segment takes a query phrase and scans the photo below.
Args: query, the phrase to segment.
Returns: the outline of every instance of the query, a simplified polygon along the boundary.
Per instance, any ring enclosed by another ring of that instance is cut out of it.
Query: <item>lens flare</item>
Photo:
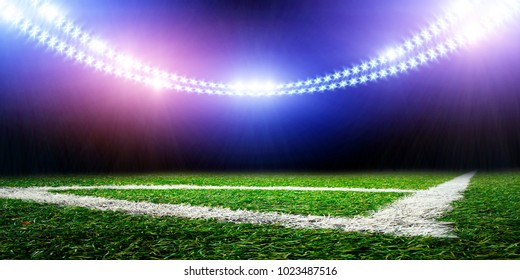
[[[62,12],[55,6],[47,3],[42,5],[41,6],[38,10],[39,15],[43,17],[46,20],[50,22],[51,22],[55,20],[59,17],[61,16]]]

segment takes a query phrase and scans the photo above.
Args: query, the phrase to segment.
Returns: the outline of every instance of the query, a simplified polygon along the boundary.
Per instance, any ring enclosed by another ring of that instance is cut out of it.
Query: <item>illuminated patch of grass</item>
[[[214,173],[187,173],[165,174],[131,175],[91,175],[45,176],[13,177],[0,177],[0,186],[69,186],[73,185],[82,186],[107,185],[174,185],[178,184],[212,186],[297,186],[320,187],[379,188],[418,189],[425,189],[449,180],[458,175],[454,173],[400,172],[375,172],[375,173],[301,174],[296,173],[290,174],[277,173],[271,174],[252,174]]]
[[[248,210],[265,212],[272,211],[294,214],[313,215],[348,216],[364,214],[371,210],[375,210],[405,195],[401,193],[372,193],[350,192],[304,191],[274,191],[252,190],[104,190],[81,190],[59,191],[74,194],[119,199],[133,201],[144,201],[156,203],[181,204],[181,203],[200,206],[220,207],[229,208],[233,210]]]

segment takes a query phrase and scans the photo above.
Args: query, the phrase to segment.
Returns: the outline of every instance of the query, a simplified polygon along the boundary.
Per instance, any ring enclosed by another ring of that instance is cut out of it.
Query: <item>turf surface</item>
[[[133,201],[143,201],[156,203],[179,204],[187,204],[199,206],[221,207],[236,210],[248,210],[266,212],[279,212],[293,214],[343,216],[362,215],[372,210],[376,210],[406,195],[402,193],[372,193],[350,192],[308,191],[275,191],[253,190],[115,190],[100,189],[96,190],[79,190],[61,191],[57,193],[66,193],[118,199]]]
[[[225,223],[208,220],[190,220],[166,217],[133,216],[115,212],[103,212],[74,207],[60,207],[13,200],[0,199],[0,258],[5,259],[520,259],[520,174],[514,173],[477,174],[466,193],[464,199],[455,203],[455,209],[442,220],[453,222],[458,239],[415,237],[411,238],[376,234],[347,233],[333,230],[297,230],[280,227]]]
[[[362,174],[358,173],[336,174],[251,174],[193,173],[167,174],[132,175],[123,175],[59,176],[8,177],[0,177],[0,186],[14,186],[18,187],[29,186],[83,186],[106,185],[175,185],[180,184],[210,186],[292,186],[315,187],[338,187],[361,188],[386,188],[409,189],[425,189],[449,180],[460,174],[452,173],[404,172],[394,173],[370,173]]]

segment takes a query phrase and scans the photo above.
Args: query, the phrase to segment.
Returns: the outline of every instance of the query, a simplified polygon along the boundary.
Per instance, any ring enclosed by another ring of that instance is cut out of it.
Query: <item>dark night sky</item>
[[[395,78],[355,88],[311,95],[256,98],[248,97],[199,96],[174,92],[154,92],[147,88],[110,77],[65,60],[29,41],[5,24],[0,25],[0,173],[177,171],[220,170],[290,171],[295,170],[339,171],[361,169],[458,169],[517,168],[520,164],[520,51],[520,29],[517,23],[499,34],[448,58]],[[284,0],[243,1],[161,0],[98,0],[84,1],[57,1],[69,9],[76,22],[118,47],[154,64],[189,76],[222,81],[260,76],[281,81],[300,79],[342,69],[378,53],[383,47],[400,42],[441,13],[447,1],[383,0],[340,1]]]

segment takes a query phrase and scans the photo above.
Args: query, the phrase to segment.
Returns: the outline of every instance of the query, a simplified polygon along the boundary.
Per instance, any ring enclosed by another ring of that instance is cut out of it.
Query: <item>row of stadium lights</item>
[[[40,14],[44,16],[47,20],[54,23],[65,35],[81,44],[86,45],[104,58],[119,65],[125,66],[124,68],[132,68],[142,75],[136,74],[134,77],[140,82],[141,76],[152,73],[155,77],[160,76],[162,80],[175,82],[190,86],[182,88],[178,86],[178,90],[183,90],[193,91],[201,93],[227,93],[220,90],[233,90],[232,94],[239,94],[246,90],[252,91],[257,96],[260,90],[269,91],[285,89],[287,92],[282,91],[278,93],[290,94],[319,91],[356,84],[357,80],[356,76],[361,76],[358,82],[363,83],[375,79],[376,74],[372,73],[371,78],[365,77],[359,74],[365,73],[369,70],[374,70],[404,55],[419,46],[437,36],[444,30],[448,29],[448,22],[452,23],[457,19],[456,15],[449,16],[445,19],[439,20],[438,25],[434,24],[427,30],[418,35],[401,47],[388,51],[385,56],[381,56],[380,58],[361,65],[355,66],[350,69],[310,80],[280,85],[269,84],[267,83],[243,85],[235,84],[227,85],[180,77],[163,71],[155,70],[142,64],[123,54],[118,54],[101,41],[97,39],[90,39],[89,35],[83,32],[80,28],[60,17],[57,9],[50,5],[41,1],[32,1],[32,6],[38,9]],[[381,69],[380,76],[382,79],[388,75],[396,74],[396,67],[390,67],[387,69]],[[112,70],[112,66],[107,66],[108,73]],[[95,65],[102,66],[102,63],[98,61]],[[342,81],[340,80],[351,77],[348,81]],[[91,65],[92,58],[86,63]],[[83,54],[79,56],[80,60],[83,58]],[[405,68],[401,64],[401,69]],[[334,81],[339,82],[334,85]]]
[[[483,1],[460,1],[442,17],[416,35],[405,41],[402,45],[390,49],[376,59],[372,59],[344,70],[307,80],[281,84],[268,83],[228,84],[217,83],[183,77],[144,64],[123,53],[116,51],[99,39],[93,37],[65,18],[57,7],[47,2],[38,0],[19,1],[15,5],[5,0],[0,0],[1,18],[17,27],[20,31],[39,44],[44,45],[58,54],[101,72],[160,89],[168,89],[191,93],[229,95],[249,95],[254,96],[299,94],[330,91],[342,88],[353,87],[397,75],[434,61],[455,51],[469,43],[476,41],[509,20],[520,11],[520,0],[503,0],[491,5],[482,5]]]

